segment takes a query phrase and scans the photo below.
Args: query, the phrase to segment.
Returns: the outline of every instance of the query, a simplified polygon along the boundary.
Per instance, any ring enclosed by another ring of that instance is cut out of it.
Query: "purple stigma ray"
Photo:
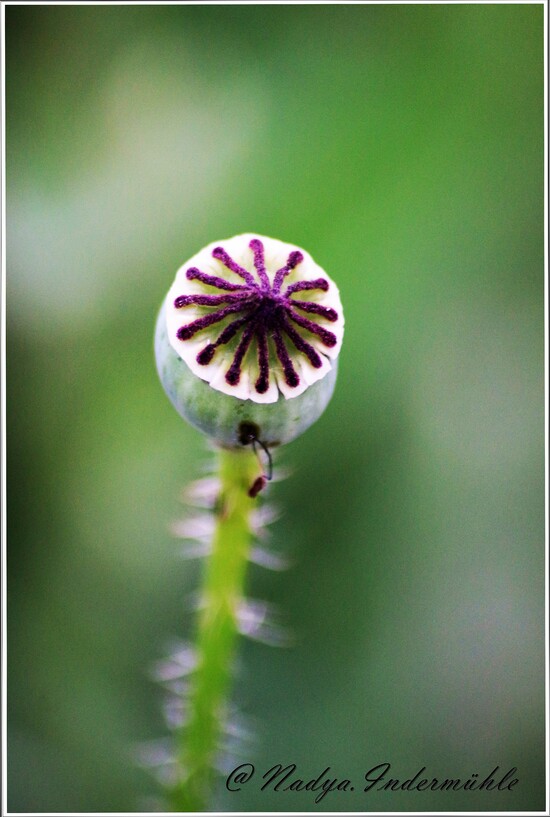
[[[231,385],[236,385],[239,383],[241,374],[241,365],[245,355],[251,343],[255,328],[254,323],[252,326],[248,326],[243,335],[235,352],[232,363],[225,376],[226,381]]]
[[[180,327],[177,333],[178,340],[187,340],[193,337],[196,333],[209,326],[220,321],[229,314],[243,310],[243,303],[241,302],[236,304],[227,306],[221,310],[211,313],[200,318],[187,325]]]
[[[300,379],[294,367],[283,340],[280,332],[277,328],[273,333],[273,337],[277,355],[283,367],[285,382],[291,387],[295,387],[299,385]]]
[[[264,244],[258,239],[252,239],[249,244],[249,248],[254,252],[254,265],[260,279],[263,288],[269,291],[270,287],[269,279],[265,268],[264,253]]]
[[[244,284],[231,283],[220,277],[201,272],[201,271],[196,268],[189,268],[186,273],[187,280],[198,280],[204,284],[228,291],[242,291],[248,289]]]
[[[294,251],[289,254],[286,265],[278,270],[275,274],[272,290],[274,294],[279,294],[284,279],[297,265],[303,261],[303,254],[298,251]]]
[[[297,331],[285,319],[282,323],[282,327],[296,348],[307,356],[314,368],[320,368],[322,365],[322,361],[321,357],[312,345],[305,341]]]
[[[295,313],[290,308],[287,313],[290,318],[297,324],[308,330],[313,334],[317,335],[327,347],[334,347],[337,342],[336,336],[331,332],[321,327],[317,324]]]
[[[254,237],[249,244],[257,277],[242,267],[220,246],[214,248],[211,254],[245,282],[234,283],[216,275],[211,275],[193,267],[186,270],[186,278],[217,289],[218,293],[211,294],[198,292],[178,296],[173,303],[176,309],[192,306],[211,308],[206,313],[178,329],[177,338],[184,342],[211,326],[226,321],[215,340],[206,343],[195,359],[200,366],[208,366],[213,360],[219,347],[229,343],[242,329],[242,334],[232,352],[233,356],[224,380],[231,386],[237,386],[241,380],[243,363],[254,340],[258,374],[253,386],[258,395],[264,394],[270,389],[270,344],[273,344],[275,354],[281,366],[285,382],[290,389],[298,387],[301,381],[287,346],[289,340],[298,353],[303,354],[316,370],[323,366],[323,357],[311,342],[305,339],[293,324],[318,337],[323,345],[333,348],[337,343],[337,336],[320,325],[295,311],[318,315],[324,320],[335,322],[339,317],[337,311],[314,301],[302,301],[289,298],[293,293],[311,291],[327,292],[330,283],[323,278],[292,283],[281,295],[281,289],[286,276],[305,259],[299,249],[289,253],[286,265],[275,272],[272,284],[265,266],[265,251],[263,241]],[[225,321],[236,313],[237,317]],[[286,343],[283,334],[289,339]]]
[[[201,365],[208,365],[212,360],[216,351],[216,344],[208,344],[196,357],[197,362]]]
[[[237,319],[228,324],[218,337],[215,342],[209,344],[198,354],[196,359],[199,364],[206,365],[210,363],[218,347],[227,343],[234,337],[238,330],[250,320],[253,315],[249,315],[243,318]]]
[[[310,314],[317,314],[332,322],[338,321],[338,313],[332,308],[321,305],[314,302],[292,300],[291,302],[292,306]]]
[[[264,329],[257,332],[258,357],[259,375],[255,383],[255,388],[258,393],[262,394],[268,391],[269,385],[269,354],[266,333]]]
[[[216,247],[212,252],[212,256],[220,261],[231,271],[243,278],[250,287],[257,288],[256,282],[255,282],[253,277],[250,273],[235,262],[222,247]]]
[[[295,292],[316,290],[320,290],[324,292],[328,291],[329,285],[327,281],[321,278],[309,281],[299,281],[291,285],[285,290],[284,295],[288,297]]]
[[[225,295],[205,295],[201,294],[183,295],[176,298],[174,302],[174,306],[179,309],[189,305],[196,305],[217,306],[223,304],[232,303],[243,300],[244,296],[243,294],[229,293]]]

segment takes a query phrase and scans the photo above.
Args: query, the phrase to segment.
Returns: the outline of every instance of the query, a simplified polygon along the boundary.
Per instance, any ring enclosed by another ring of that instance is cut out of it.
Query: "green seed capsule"
[[[243,429],[253,428],[255,437],[268,447],[290,442],[318,419],[328,404],[335,386],[338,354],[342,343],[344,321],[338,290],[335,285],[306,252],[274,239],[252,235],[243,235],[207,246],[179,270],[158,317],[155,340],[155,351],[159,375],[165,390],[179,413],[193,425],[222,446],[238,447],[244,444]]]

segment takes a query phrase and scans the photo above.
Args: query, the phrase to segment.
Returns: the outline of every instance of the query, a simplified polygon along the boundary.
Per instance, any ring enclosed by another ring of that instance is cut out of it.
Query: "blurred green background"
[[[306,780],[330,765],[334,777],[354,779],[356,791],[329,795],[316,807],[311,793],[259,792],[259,781],[231,795],[221,786],[213,806],[224,811],[540,810],[544,808],[543,109],[543,5],[389,5],[11,6],[6,7],[7,155],[9,710],[9,809],[17,811],[140,811],[157,785],[133,760],[136,744],[166,735],[160,690],[147,675],[171,637],[192,632],[188,601],[198,582],[200,565],[182,561],[168,526],[184,512],[179,493],[209,459],[204,439],[177,417],[157,381],[151,347],[155,315],[179,265],[208,242],[253,230],[304,246],[339,284],[346,313],[346,334],[335,398],[320,422],[278,456],[295,473],[271,492],[286,512],[273,527],[273,544],[293,554],[294,567],[282,575],[250,569],[250,595],[277,603],[298,639],[292,650],[242,643],[234,699],[254,723],[255,742],[245,756],[261,774],[276,763],[295,763]],[[507,792],[361,792],[364,772],[385,760],[402,780],[426,765],[430,776],[463,777],[517,766],[520,784]]]

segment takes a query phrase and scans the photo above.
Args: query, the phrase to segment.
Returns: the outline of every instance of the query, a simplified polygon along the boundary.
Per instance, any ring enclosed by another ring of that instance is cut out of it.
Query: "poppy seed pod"
[[[337,372],[337,360],[343,339],[344,317],[337,287],[306,251],[278,240],[250,233],[208,245],[180,268],[160,311],[156,327],[155,350],[158,372],[165,390],[178,412],[193,425],[224,447],[237,448],[255,438],[268,447],[290,442],[320,417],[332,396]]]

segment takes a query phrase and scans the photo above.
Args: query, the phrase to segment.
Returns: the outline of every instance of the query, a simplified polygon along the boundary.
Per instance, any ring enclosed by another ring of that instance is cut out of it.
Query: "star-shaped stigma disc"
[[[171,345],[192,371],[216,389],[239,398],[262,403],[274,403],[281,393],[287,398],[298,396],[329,371],[340,350],[343,333],[343,314],[337,287],[305,251],[271,238],[243,234],[208,246],[181,268],[168,295],[167,306],[167,325]]]

